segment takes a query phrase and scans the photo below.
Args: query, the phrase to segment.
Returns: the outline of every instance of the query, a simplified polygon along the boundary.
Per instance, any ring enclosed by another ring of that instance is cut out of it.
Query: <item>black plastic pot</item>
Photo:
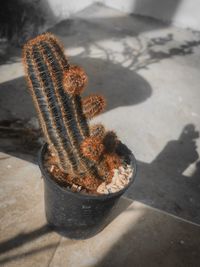
[[[50,174],[44,167],[44,156],[47,151],[47,143],[42,148],[39,154],[39,166],[41,170],[44,180],[44,188],[45,206],[46,218],[48,223],[53,229],[70,238],[77,239],[85,239],[93,236],[102,230],[108,224],[112,209],[117,203],[120,197],[128,188],[132,183],[136,174],[136,161],[132,153],[125,147],[127,152],[128,150],[130,155],[126,155],[134,169],[134,173],[128,186],[122,190],[118,192],[107,195],[92,195],[79,193],[75,193],[68,189],[60,186],[53,180]]]

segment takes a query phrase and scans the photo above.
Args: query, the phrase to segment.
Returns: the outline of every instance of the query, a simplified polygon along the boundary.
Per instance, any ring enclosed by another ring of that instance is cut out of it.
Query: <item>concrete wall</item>
[[[95,2],[97,1],[93,0],[54,0],[43,0],[41,1],[45,4],[43,5],[48,5],[48,7],[53,13],[56,20],[60,20],[65,19],[69,17],[75,13],[85,8]]]
[[[199,16],[200,8],[200,0],[104,0],[100,2],[102,2],[106,5],[123,11],[125,12],[138,14],[145,15],[156,18],[160,19],[167,22],[171,22],[176,25],[185,28],[190,28],[200,30],[200,14]]]
[[[200,30],[200,18],[199,14],[200,6],[200,0],[76,0],[72,1],[64,0],[44,0],[52,11],[56,19],[59,20],[65,19],[69,17],[73,14],[85,8],[91,4],[96,2],[104,4],[108,6],[125,12],[149,16],[155,18],[160,19],[167,22],[171,22],[177,26],[185,28],[190,28]]]

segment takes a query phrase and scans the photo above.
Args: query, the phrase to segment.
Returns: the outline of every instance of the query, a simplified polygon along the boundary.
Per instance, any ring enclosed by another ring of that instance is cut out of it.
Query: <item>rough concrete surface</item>
[[[77,14],[73,19],[61,22],[49,30],[57,35],[64,43],[70,62],[82,65],[86,70],[89,76],[89,86],[86,93],[97,92],[102,93],[107,99],[107,110],[96,119],[103,122],[110,129],[115,129],[119,136],[132,150],[138,160],[138,173],[136,182],[126,195],[131,198],[172,213],[195,222],[200,222],[200,197],[199,126],[200,111],[199,102],[200,92],[199,88],[200,80],[199,72],[200,62],[200,33],[176,28],[148,18],[137,16],[130,16],[103,6],[94,5]],[[1,132],[0,137],[2,141],[0,146],[1,151],[34,161],[39,147],[37,134],[27,135],[27,132],[13,130],[13,124],[17,118],[22,125],[35,116],[33,104],[25,84],[20,56],[21,52],[14,56],[11,52],[7,56],[0,67],[0,102],[1,106],[0,119]]]
[[[110,254],[116,263],[121,260],[116,253],[118,249],[124,253],[124,247],[129,246],[127,258],[138,263],[139,259],[143,262],[138,266],[198,266],[198,242],[200,236],[198,227],[150,208],[150,206],[196,223],[200,224],[200,163],[199,159],[200,147],[199,130],[200,107],[199,102],[200,92],[199,88],[200,80],[199,70],[200,66],[200,32],[179,29],[145,17],[137,16],[130,16],[107,7],[96,5],[92,5],[69,20],[63,21],[48,30],[57,35],[63,42],[71,63],[83,65],[89,77],[89,85],[85,94],[96,92],[102,93],[107,99],[107,108],[104,113],[94,120],[103,122],[110,129],[114,129],[123,142],[127,144],[136,156],[138,163],[138,171],[136,181],[125,195],[138,203],[140,209],[145,210],[142,216],[144,224],[133,223],[131,230],[132,237],[126,234],[130,226],[125,227],[125,232],[121,235],[121,230],[113,227],[114,240],[108,230],[102,238],[111,237],[113,243],[105,244],[105,256],[98,252],[98,244],[94,247],[86,247],[88,255],[99,254],[91,263],[86,262],[81,266],[92,266],[93,262],[103,262],[102,266],[106,266],[104,259],[110,262]],[[1,178],[1,203],[2,207],[1,216],[1,227],[8,227],[8,232],[4,231],[3,242],[12,238],[20,233],[24,227],[28,227],[27,220],[40,213],[40,204],[41,196],[37,197],[40,187],[38,180],[38,169],[26,161],[35,162],[38,149],[41,143],[39,139],[40,134],[36,125],[29,122],[36,116],[30,96],[26,87],[21,60],[21,51],[15,50],[6,50],[1,45],[0,86],[0,151],[27,160],[22,162],[23,168],[7,169],[6,165],[11,165],[19,160],[12,158],[1,160],[2,171],[7,171]],[[26,258],[26,245],[20,246],[17,240],[17,248],[4,256],[9,257],[18,250],[23,256],[15,256],[19,261]],[[61,264],[56,266],[64,266],[58,253],[64,253],[61,245],[55,254],[53,262]],[[45,221],[39,221],[32,219],[34,224],[26,231],[37,231]],[[52,234],[53,245],[46,249],[51,256],[54,251],[59,238]],[[82,245],[82,250],[89,240],[80,242],[80,246],[70,259],[79,254]],[[78,244],[70,241],[67,250]],[[20,219],[24,217],[24,224],[20,225]],[[38,232],[46,233],[45,227]],[[65,239],[61,239],[61,244],[65,244]],[[97,235],[96,242],[101,242]],[[43,255],[38,256],[38,263]],[[117,243],[118,238],[123,241]],[[132,221],[136,220],[133,214]],[[32,250],[37,250],[37,246]]]
[[[47,225],[44,214],[43,193],[42,181],[40,172],[37,166],[26,161],[21,160],[2,153],[0,155],[0,181],[1,185],[0,202],[0,261],[0,266],[47,266],[60,240],[60,236],[57,234],[51,231]]]
[[[94,237],[89,239],[80,241],[68,239],[60,236],[56,233],[51,231],[45,220],[44,214],[43,191],[42,180],[37,166],[26,161],[11,157],[8,154],[0,153],[0,180],[1,184],[0,207],[0,266],[11,267],[26,266],[49,267],[113,267],[151,266],[178,267],[199,266],[200,256],[200,226],[159,211],[139,202],[124,198],[121,198],[117,207],[114,211],[111,218],[110,223],[103,231]]]

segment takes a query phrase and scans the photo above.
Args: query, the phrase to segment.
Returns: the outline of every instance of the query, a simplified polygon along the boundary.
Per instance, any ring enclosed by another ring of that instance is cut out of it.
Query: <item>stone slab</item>
[[[100,233],[96,236],[90,239],[82,241],[70,241],[65,238],[62,239],[50,264],[50,267],[73,267],[77,266],[82,267],[131,267],[135,266],[140,267],[198,267],[200,262],[200,227],[178,218],[151,208],[138,202],[134,202],[126,208],[115,220]],[[130,204],[130,200],[123,198],[120,203],[128,202]]]
[[[46,223],[44,214],[43,193],[43,185],[39,170],[37,166],[26,161],[15,158],[3,153],[0,153],[0,182],[1,186],[0,197],[0,266],[11,266],[15,267],[20,266],[39,266],[43,267],[47,266],[60,240],[60,236],[50,230]]]
[[[22,160],[15,158],[1,152],[0,159],[1,177],[0,175],[1,188],[0,225],[1,223],[0,238],[0,266],[10,267],[27,266],[76,267],[98,267],[139,266],[143,267],[150,266],[154,267],[159,266],[174,266],[179,267],[197,266],[200,261],[200,227],[197,225],[152,208],[139,202],[134,201],[126,198],[121,198],[116,209],[114,211],[110,220],[110,224],[100,233],[96,236],[87,240],[80,241],[67,239],[50,230],[45,220],[43,198],[43,186],[40,177],[40,173],[37,166]]]

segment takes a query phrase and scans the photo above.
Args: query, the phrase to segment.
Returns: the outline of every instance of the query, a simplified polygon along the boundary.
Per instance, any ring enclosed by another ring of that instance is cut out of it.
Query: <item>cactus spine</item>
[[[82,99],[81,94],[85,88],[87,83],[87,77],[83,69],[77,66],[71,66],[64,55],[64,49],[57,39],[51,33],[45,33],[28,42],[24,47],[23,52],[23,59],[27,81],[39,118],[41,126],[49,146],[49,150],[56,156],[60,169],[64,172],[78,177],[92,176],[96,179],[104,179],[98,166],[98,162],[103,158],[104,149],[103,140],[106,135],[104,127],[100,125],[89,127],[88,120],[97,115],[104,109],[105,104],[104,97],[97,95],[92,95]]]

